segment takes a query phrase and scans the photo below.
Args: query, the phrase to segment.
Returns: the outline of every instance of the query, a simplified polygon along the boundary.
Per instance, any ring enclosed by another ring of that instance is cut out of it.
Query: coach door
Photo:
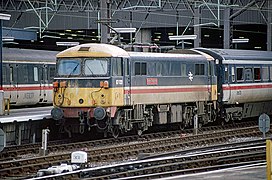
[[[9,94],[10,99],[10,103],[15,104],[17,101],[18,95],[19,97],[18,86],[18,65],[14,64],[9,64],[9,85],[8,89],[10,92],[10,96]]]
[[[213,101],[217,100],[217,77],[215,76],[214,69],[214,63],[213,61],[209,61],[208,66],[209,66],[208,69],[209,73],[208,71],[208,78],[209,76],[208,80],[210,85],[210,97],[211,101]]]
[[[48,93],[47,89],[49,89],[48,73],[48,66],[45,64],[43,64],[41,68],[42,73],[41,74],[41,82],[40,80],[41,86],[41,97],[40,97],[42,100],[42,102],[47,102],[48,100],[48,95],[47,91]]]
[[[123,72],[124,76],[124,104],[126,105],[130,105],[131,101],[131,72],[130,67],[129,60],[130,59],[124,58],[123,64],[124,68],[123,67],[124,74]]]

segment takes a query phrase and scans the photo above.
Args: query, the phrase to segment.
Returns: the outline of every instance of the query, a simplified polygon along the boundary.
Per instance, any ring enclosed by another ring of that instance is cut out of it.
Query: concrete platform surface
[[[37,120],[50,119],[51,117],[51,108],[52,110],[53,106],[45,106],[43,107],[39,107],[25,108],[15,109],[11,109],[9,115],[4,115],[0,116],[0,122],[3,123],[11,123],[15,121],[20,122],[22,122],[32,120]]]
[[[267,164],[263,163],[262,164],[258,164],[250,166],[247,166],[235,168],[230,168],[222,170],[218,170],[209,172],[195,174],[187,175],[182,175],[173,177],[165,178],[161,178],[164,180],[213,180],[266,180],[266,165]]]

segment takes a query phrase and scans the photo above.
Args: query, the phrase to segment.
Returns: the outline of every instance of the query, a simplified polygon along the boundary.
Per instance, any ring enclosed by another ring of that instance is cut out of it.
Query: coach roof
[[[3,48],[3,61],[27,61],[44,62],[42,61],[51,62],[55,62],[56,58],[57,51],[36,50],[28,49],[10,48]]]
[[[196,50],[204,52],[209,54],[215,58],[221,60],[266,60],[272,61],[272,52],[270,51],[264,51],[250,50],[246,50],[228,49],[212,49],[200,48],[196,48]]]

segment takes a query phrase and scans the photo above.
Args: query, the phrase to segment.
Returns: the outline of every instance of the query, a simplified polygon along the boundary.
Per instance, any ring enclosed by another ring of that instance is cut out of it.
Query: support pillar
[[[138,43],[151,43],[151,30],[147,29],[141,29],[137,34],[135,38],[135,42]]]
[[[268,11],[267,14],[268,12],[267,25],[267,51],[271,51],[272,49],[272,11]],[[272,2],[269,0],[267,1],[268,5],[268,9],[272,9]]]
[[[99,22],[101,26],[100,25],[101,34],[100,32],[101,36],[101,41],[101,43],[108,43],[108,28],[105,24],[106,22],[107,24],[109,20],[108,17],[109,19],[108,8],[108,0],[100,0],[100,22]]]
[[[230,47],[230,9],[229,7],[225,9],[224,12],[224,33],[223,48],[225,49],[229,49]]]
[[[200,15],[201,7],[196,7],[194,10],[194,34],[198,36],[197,37],[194,41],[194,48],[201,47],[201,27],[199,26],[200,22]]]

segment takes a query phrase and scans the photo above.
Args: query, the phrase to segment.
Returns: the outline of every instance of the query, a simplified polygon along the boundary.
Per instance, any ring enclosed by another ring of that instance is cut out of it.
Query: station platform
[[[203,173],[199,173],[187,175],[183,175],[166,178],[162,178],[165,180],[178,180],[182,179],[183,180],[266,180],[266,163],[262,163],[260,164],[251,165],[233,168],[228,168],[228,169],[212,171]]]
[[[31,143],[40,142],[42,138],[42,130],[49,128],[53,137],[54,137],[54,133],[58,130],[53,128],[55,124],[51,117],[51,110],[54,106],[43,106],[41,107],[37,106],[37,107],[10,109],[9,114],[1,115],[0,118],[0,127],[6,135],[6,146],[13,145],[18,145],[26,143]]]
[[[0,118],[0,123],[10,123],[15,121],[18,122],[22,122],[32,120],[32,121],[39,120],[49,119],[51,118],[51,114],[50,113],[53,106],[46,106],[44,107],[36,107],[28,108],[12,109],[10,110],[9,115],[1,115]]]

